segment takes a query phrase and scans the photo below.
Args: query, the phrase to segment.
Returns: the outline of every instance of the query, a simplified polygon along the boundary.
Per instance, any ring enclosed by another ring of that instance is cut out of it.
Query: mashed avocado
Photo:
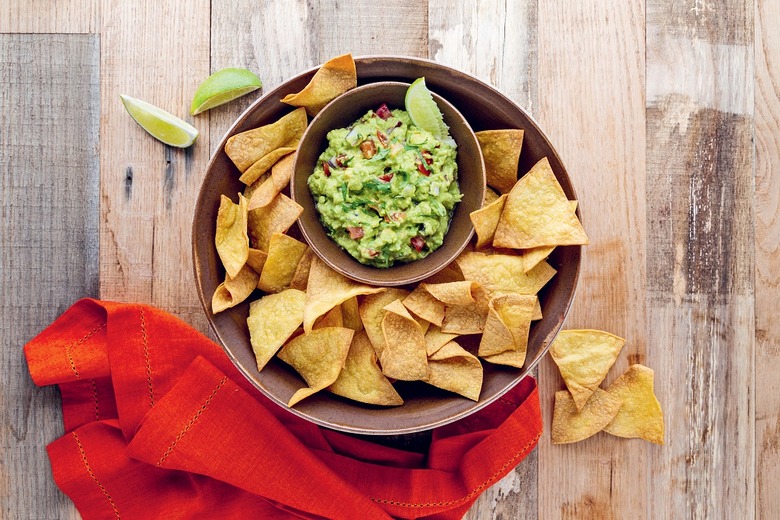
[[[329,146],[320,156],[316,168],[307,181],[321,219],[333,240],[360,262],[378,267],[388,267],[397,262],[409,262],[425,257],[442,245],[455,205],[461,198],[457,178],[456,147],[451,139],[440,141],[428,132],[415,127],[404,110],[389,110],[383,105],[375,111],[371,110],[349,127],[330,131],[327,135]]]

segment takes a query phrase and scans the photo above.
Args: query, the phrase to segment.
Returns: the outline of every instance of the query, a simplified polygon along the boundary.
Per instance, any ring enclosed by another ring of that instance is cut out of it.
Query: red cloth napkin
[[[412,518],[459,519],[482,492],[514,468],[535,446],[543,429],[535,380],[528,378],[490,406],[461,421],[435,429],[427,453],[403,451],[316,426],[296,416],[264,397],[241,375],[217,345],[180,320],[154,307],[86,300],[79,301],[24,347],[30,372],[36,385],[60,385],[66,434],[47,446],[55,482],[71,498],[84,518],[268,518],[355,519]]]

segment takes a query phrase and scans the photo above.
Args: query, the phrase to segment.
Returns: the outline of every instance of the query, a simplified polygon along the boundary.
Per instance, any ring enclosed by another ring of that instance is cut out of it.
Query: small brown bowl
[[[485,190],[485,167],[477,139],[469,124],[456,108],[437,94],[433,96],[457,145],[458,180],[463,199],[456,205],[443,245],[422,259],[385,268],[378,268],[360,263],[330,238],[320,220],[307,181],[314,170],[319,157],[328,145],[326,136],[330,130],[347,127],[371,109],[375,109],[384,103],[391,109],[404,108],[404,99],[409,83],[385,81],[369,84],[350,90],[324,107],[309,125],[300,143],[290,186],[291,198],[304,208],[298,222],[301,233],[315,253],[330,267],[343,275],[366,284],[392,286],[411,284],[428,277],[450,264],[468,244],[475,231],[468,215],[482,206]]]

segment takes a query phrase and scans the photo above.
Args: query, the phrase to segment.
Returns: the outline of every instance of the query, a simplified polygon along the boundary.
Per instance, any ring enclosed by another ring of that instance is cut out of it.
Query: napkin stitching
[[[107,322],[103,322],[102,324],[96,327],[81,338],[72,344],[66,347],[65,352],[71,368],[73,372],[77,379],[80,379],[80,375],[76,367],[73,357],[72,353],[72,349],[84,343],[96,333],[102,329],[106,326]]]
[[[112,508],[117,519],[120,519],[120,515],[117,507],[109,492],[96,476],[88,460],[83,446],[75,430],[72,435],[77,445],[77,447],[80,453],[81,459],[89,475],[99,488],[108,501]]]
[[[143,344],[143,351],[145,363],[147,382],[150,400],[150,408],[154,406],[155,402],[154,398],[152,382],[152,376],[149,352],[149,346],[145,323],[144,311],[140,308],[140,319]]]
[[[463,497],[445,502],[411,503],[397,501],[373,497],[370,499],[376,502],[402,507],[418,508],[440,506],[449,506],[467,501],[484,490],[516,460],[522,456],[540,439],[542,433],[541,431],[522,448],[516,454],[489,477]]]
[[[219,382],[212,392],[200,408],[184,427],[181,431],[174,439],[170,446],[166,450],[156,464],[159,468],[165,460],[173,451],[178,443],[193,426],[198,419],[203,413],[227,380],[227,376],[224,376]]]
[[[96,382],[97,381],[93,378],[89,380],[93,394],[94,403],[95,417],[95,421],[99,421],[100,417],[99,402]]]

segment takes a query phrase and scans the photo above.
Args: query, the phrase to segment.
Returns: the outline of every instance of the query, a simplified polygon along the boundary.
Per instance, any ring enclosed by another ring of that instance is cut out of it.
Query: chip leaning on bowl
[[[331,130],[327,135],[328,148],[320,155],[317,166],[307,181],[321,220],[330,237],[359,262],[382,268],[389,267],[398,262],[410,262],[423,258],[440,247],[447,232],[454,207],[461,198],[457,178],[456,146],[453,140],[439,140],[431,133],[414,125],[407,112],[399,109],[390,110],[383,104],[375,110],[370,110],[349,127]]]
[[[537,294],[557,273],[545,260],[556,245],[588,243],[576,214],[576,201],[568,201],[545,157],[517,180],[517,161],[522,147],[522,130],[483,132],[480,145],[491,150],[489,157],[501,157],[501,164],[490,165],[499,175],[488,176],[488,183],[504,194],[471,215],[478,238],[452,264],[421,283],[402,288],[372,287],[335,272],[290,231],[302,208],[283,193],[290,176],[291,156],[300,140],[303,109],[312,113],[356,84],[341,72],[315,75],[304,90],[307,96],[290,96],[300,108],[267,125],[233,136],[228,142],[240,173],[252,172],[252,181],[236,201],[223,194],[218,215],[216,249],[225,268],[225,279],[212,298],[212,312],[219,312],[252,297],[247,323],[259,370],[275,357],[292,366],[306,382],[288,401],[289,407],[317,392],[326,391],[370,405],[396,406],[404,400],[394,389],[395,381],[419,380],[478,402],[480,395],[484,362],[520,368],[524,365],[531,323],[542,318]],[[393,212],[403,211],[408,215],[418,208],[442,218],[415,223],[416,228],[445,220],[459,198],[455,169],[446,165],[456,151],[445,142],[433,143],[425,133],[415,129],[403,111],[385,112],[379,107],[366,122],[338,131],[337,140],[353,140],[358,148],[349,154],[339,147],[326,150],[311,184],[333,195],[334,204],[348,204],[366,185],[389,186],[389,191],[405,198],[406,207],[368,208],[377,214],[369,223],[394,221]],[[367,163],[381,155],[399,159],[387,172],[369,168],[365,178],[338,178],[348,164]],[[348,136],[352,132],[374,132],[365,152],[360,147],[368,137]],[[403,192],[412,188],[428,197],[423,201]],[[398,241],[415,247],[411,234]],[[339,71],[350,70],[339,57]],[[529,201],[533,201],[533,211],[525,211]],[[338,78],[338,83],[328,85],[329,78]],[[433,176],[435,166],[441,182]],[[510,187],[507,174],[515,180]]]

